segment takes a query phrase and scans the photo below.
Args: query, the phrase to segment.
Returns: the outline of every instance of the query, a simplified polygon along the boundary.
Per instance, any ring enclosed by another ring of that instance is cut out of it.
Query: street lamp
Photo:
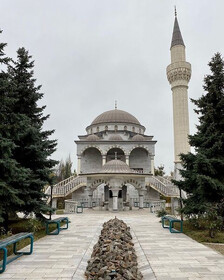
[[[53,185],[51,185],[50,188],[51,192],[50,190],[50,208],[51,206],[50,215],[50,219],[51,221],[52,212],[52,208],[53,194]]]

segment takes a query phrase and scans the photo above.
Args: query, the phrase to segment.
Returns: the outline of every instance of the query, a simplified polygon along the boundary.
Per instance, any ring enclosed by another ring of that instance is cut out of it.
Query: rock
[[[143,278],[142,274],[138,270],[137,261],[137,257],[135,253],[134,246],[130,232],[130,228],[121,220],[115,218],[103,224],[103,228],[101,231],[98,242],[94,245],[92,254],[87,266],[85,274],[87,280],[119,280],[123,279],[130,280],[140,280]]]

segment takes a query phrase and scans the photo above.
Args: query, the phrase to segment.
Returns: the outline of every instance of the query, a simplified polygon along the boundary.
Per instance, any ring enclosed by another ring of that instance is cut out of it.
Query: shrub
[[[158,217],[162,217],[166,215],[167,215],[167,213],[165,209],[160,209],[162,210],[157,210],[156,213],[157,218]]]

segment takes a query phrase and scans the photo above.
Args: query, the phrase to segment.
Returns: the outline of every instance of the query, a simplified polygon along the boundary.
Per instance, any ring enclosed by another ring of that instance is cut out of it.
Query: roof
[[[122,137],[118,134],[114,134],[109,137],[109,141],[123,141]]]
[[[93,120],[92,125],[103,123],[128,123],[140,125],[140,123],[134,116],[127,112],[122,110],[114,109],[113,110],[107,111],[101,114]]]
[[[134,171],[130,169],[128,165],[124,162],[120,160],[116,159],[109,161],[103,165],[103,166],[100,173],[131,173],[135,173]]]
[[[171,44],[171,48],[176,45],[181,45],[185,46],[184,43],[181,33],[178,22],[177,17],[175,17],[173,32]]]
[[[90,135],[85,139],[88,141],[97,141],[101,139],[96,135],[92,134]]]
[[[145,140],[144,136],[138,134],[132,137],[132,141],[144,141]]]

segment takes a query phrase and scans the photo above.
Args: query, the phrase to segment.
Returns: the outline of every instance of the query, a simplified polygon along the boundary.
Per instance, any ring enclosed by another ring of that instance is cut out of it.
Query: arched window
[[[141,129],[139,127],[139,134],[141,134]]]
[[[99,132],[99,127],[97,127],[97,132]]]
[[[116,132],[118,130],[118,126],[116,124],[114,128],[115,130]]]
[[[127,126],[124,126],[124,130],[127,131]]]
[[[106,125],[105,127],[105,131],[108,131],[108,126]]]
[[[135,127],[132,127],[132,132],[135,132]]]

